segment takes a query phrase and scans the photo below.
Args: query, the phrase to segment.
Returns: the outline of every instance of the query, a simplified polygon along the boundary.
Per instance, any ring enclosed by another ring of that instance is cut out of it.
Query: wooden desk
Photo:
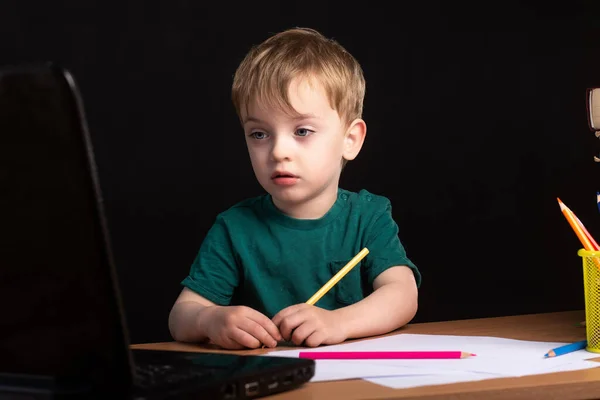
[[[600,368],[585,370],[555,373],[512,378],[500,378],[480,381],[402,389],[392,389],[357,379],[353,380],[309,383],[298,389],[269,397],[270,400],[331,399],[406,399],[410,398],[425,399],[484,399],[488,400],[505,399],[555,399],[559,400],[580,399],[600,399]],[[490,336],[524,340],[573,342],[585,339],[585,328],[576,325],[585,319],[583,310],[552,313],[428,323],[412,324],[391,334],[403,333],[483,336]],[[132,348],[179,351],[206,351],[229,352],[205,346],[191,345],[172,342],[131,345]],[[240,354],[260,354],[271,350],[255,350],[233,351]]]

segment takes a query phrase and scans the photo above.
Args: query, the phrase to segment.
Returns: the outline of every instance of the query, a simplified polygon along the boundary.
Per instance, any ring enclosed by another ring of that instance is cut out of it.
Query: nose
[[[290,138],[283,135],[277,135],[273,141],[273,145],[271,151],[271,157],[274,161],[278,161],[289,160],[292,156],[294,144]]]

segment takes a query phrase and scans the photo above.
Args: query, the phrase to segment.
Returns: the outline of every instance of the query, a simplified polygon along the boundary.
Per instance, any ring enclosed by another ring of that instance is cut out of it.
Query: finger
[[[282,320],[279,326],[279,330],[284,339],[290,341],[294,330],[295,329],[302,324],[305,320],[302,313],[297,312],[287,317]]]
[[[295,328],[291,337],[291,341],[297,345],[301,345],[309,336],[316,332],[316,324],[312,323],[309,321],[305,321],[301,324]]]
[[[244,321],[240,323],[239,328],[251,335],[266,346],[271,347],[277,347],[277,341],[260,325],[254,321],[248,318]]]
[[[239,350],[246,349],[246,347],[238,343],[232,339],[228,337],[224,339],[219,343],[218,343],[222,348],[230,350]]]
[[[256,348],[260,347],[261,343],[258,339],[249,333],[244,330],[239,328],[235,328],[230,332],[229,336],[228,336],[230,340],[247,348]]]
[[[244,349],[245,347],[229,337],[230,332],[225,333],[214,340],[212,340],[213,343],[223,348],[233,350]]]
[[[256,312],[249,314],[248,318],[255,322],[263,328],[274,341],[280,341],[283,339],[281,334],[277,326],[267,317],[263,314],[256,311]]]
[[[272,318],[272,322],[278,327],[281,322],[281,321],[290,315],[296,312],[299,307],[299,303],[285,308],[281,310]]]
[[[308,347],[317,347],[321,345],[325,341],[325,337],[326,337],[324,332],[316,330],[305,339],[304,340],[304,344]]]

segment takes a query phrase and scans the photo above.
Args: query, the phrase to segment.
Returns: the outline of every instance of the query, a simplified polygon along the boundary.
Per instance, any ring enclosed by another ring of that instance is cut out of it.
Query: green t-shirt
[[[204,240],[187,276],[181,284],[218,305],[244,305],[256,309],[270,318],[282,309],[292,305],[305,302],[365,247],[370,252],[314,305],[331,310],[349,305],[361,300],[373,291],[373,281],[382,272],[392,266],[405,265],[413,270],[418,286],[421,282],[421,276],[417,268],[408,258],[398,236],[398,227],[391,215],[391,205],[388,199],[362,190],[357,193],[339,189],[337,200],[327,214],[319,219],[303,220],[286,216],[277,209],[268,194],[243,201],[219,214]]]

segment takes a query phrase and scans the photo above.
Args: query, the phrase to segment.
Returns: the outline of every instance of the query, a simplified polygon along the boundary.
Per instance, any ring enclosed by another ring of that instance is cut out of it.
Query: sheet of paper
[[[378,376],[399,376],[408,379],[415,376],[437,376],[444,382],[450,377],[439,377],[441,375],[454,376],[458,379],[478,380],[493,377],[513,377],[559,371],[563,368],[592,368],[600,365],[600,363],[587,363],[583,361],[598,355],[582,350],[554,358],[545,358],[544,354],[549,350],[567,343],[526,341],[491,337],[445,335],[432,335],[400,334],[392,336],[312,349],[299,349],[271,352],[269,356],[279,356],[298,357],[300,351],[382,351],[415,350],[455,350],[476,353],[475,357],[462,359],[440,360],[316,360],[318,373],[314,380],[326,380],[360,378],[374,378]],[[422,378],[422,381],[435,380],[432,378]]]
[[[366,378],[365,381],[395,389],[410,388],[422,386],[427,386],[447,384],[463,382],[475,381],[498,378],[498,376],[480,373],[468,372],[454,372],[450,374],[434,375],[421,375],[409,377],[398,376],[396,377],[386,377]]]
[[[498,378],[498,376],[488,374],[469,372],[454,372],[449,374],[402,376],[365,378],[366,381],[376,384],[396,389],[445,384],[473,381]],[[598,366],[598,363],[587,361],[581,361],[576,363],[563,365],[559,367],[547,370],[546,373],[594,368]]]
[[[452,371],[431,369],[425,371],[407,367],[374,364],[362,361],[358,362],[333,360],[319,360],[316,364],[315,374],[310,382],[318,382],[350,379],[376,377],[384,377],[395,376],[412,377],[432,373],[440,375],[453,373]]]

